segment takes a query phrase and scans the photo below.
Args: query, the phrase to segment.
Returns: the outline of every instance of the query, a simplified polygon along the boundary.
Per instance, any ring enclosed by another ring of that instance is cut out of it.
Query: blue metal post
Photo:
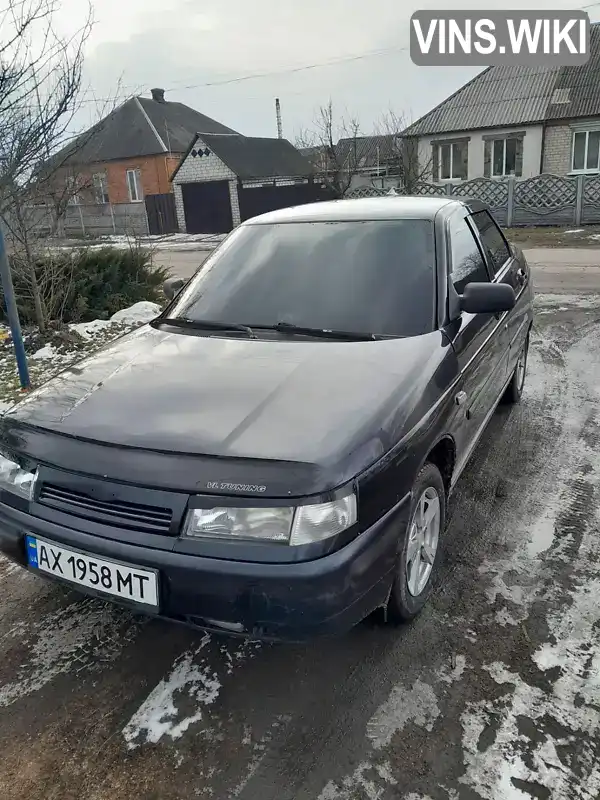
[[[13,344],[21,386],[24,390],[30,388],[30,381],[26,355],[23,340],[10,269],[1,224],[0,226],[0,278],[3,291],[8,319],[11,331]]]

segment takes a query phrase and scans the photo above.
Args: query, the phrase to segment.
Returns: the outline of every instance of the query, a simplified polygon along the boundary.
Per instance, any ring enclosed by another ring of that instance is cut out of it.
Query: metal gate
[[[163,194],[149,195],[145,197],[145,203],[148,222],[149,234],[154,235],[162,235],[178,232],[178,225],[174,195],[170,193]]]
[[[182,184],[182,192],[187,233],[229,233],[233,228],[233,224],[229,186],[229,182],[225,180],[200,183],[194,183]]]
[[[240,181],[238,191],[241,220],[243,221],[263,213],[292,206],[333,199],[332,192],[319,184],[309,183],[278,186],[273,184],[254,187],[244,187]]]

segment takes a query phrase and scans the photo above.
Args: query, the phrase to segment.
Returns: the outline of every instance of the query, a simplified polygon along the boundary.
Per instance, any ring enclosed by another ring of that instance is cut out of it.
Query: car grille
[[[55,509],[78,517],[117,527],[136,531],[160,534],[168,534],[170,529],[173,514],[172,509],[156,507],[120,501],[105,502],[97,500],[84,493],[71,490],[48,483],[44,483],[41,487],[38,502]]]

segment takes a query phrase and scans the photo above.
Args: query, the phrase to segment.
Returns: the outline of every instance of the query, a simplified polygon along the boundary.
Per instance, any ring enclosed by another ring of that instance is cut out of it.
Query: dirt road
[[[525,251],[532,268],[537,291],[545,293],[586,293],[598,291],[600,286],[600,248],[538,248]],[[186,279],[190,278],[209,255],[207,251],[160,251],[155,254],[155,261],[171,270],[174,275]]]
[[[560,270],[557,288],[572,294],[539,295],[526,393],[519,408],[498,411],[460,483],[452,504],[439,585],[425,613],[409,627],[393,630],[368,621],[344,638],[301,646],[241,644],[149,621],[98,601],[83,599],[3,562],[0,566],[0,799],[5,800],[346,800],[596,800],[600,795],[600,357],[600,294],[580,298],[581,284],[569,267]]]

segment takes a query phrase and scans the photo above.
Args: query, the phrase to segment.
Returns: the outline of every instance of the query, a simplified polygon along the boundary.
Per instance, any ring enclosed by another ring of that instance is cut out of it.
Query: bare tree
[[[296,139],[296,144],[299,149],[309,150],[307,154],[311,159],[323,181],[328,185],[335,197],[340,198],[345,196],[351,185],[353,178],[360,169],[361,155],[361,144],[360,125],[357,118],[350,116],[337,116],[331,99],[328,104],[319,108],[311,127],[300,132]]]
[[[54,26],[54,17],[59,5],[59,0],[3,0],[9,4],[0,13],[0,131],[0,215],[10,234],[13,252],[26,271],[36,314],[36,320],[41,332],[46,329],[47,315],[35,265],[35,255],[31,246],[31,208],[44,187],[50,186],[51,176],[62,167],[61,159],[51,157],[71,140],[70,131],[75,115],[79,109],[84,47],[92,27],[91,6],[81,28],[68,39],[60,35]]]
[[[414,194],[419,184],[425,181],[431,174],[431,157],[423,159],[419,150],[419,142],[418,137],[404,134],[408,125],[404,116],[391,110],[382,115],[375,126],[375,133],[380,142],[380,162],[386,165],[386,175],[393,180],[397,188],[404,194]]]

